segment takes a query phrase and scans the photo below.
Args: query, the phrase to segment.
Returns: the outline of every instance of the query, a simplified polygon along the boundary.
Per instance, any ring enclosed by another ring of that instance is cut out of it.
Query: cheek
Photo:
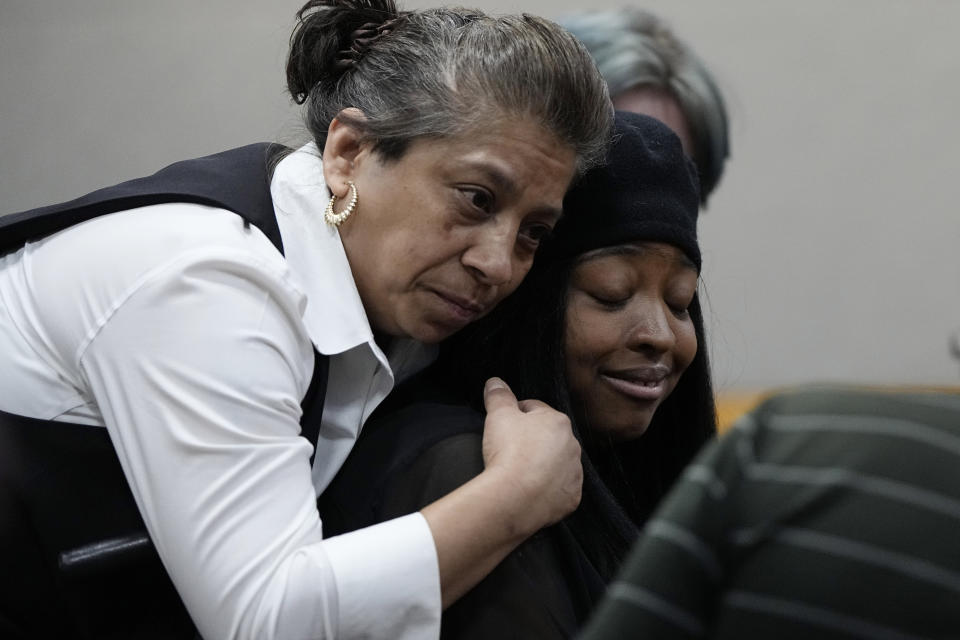
[[[505,286],[499,288],[503,291],[498,291],[501,299],[512,293],[518,288],[529,272],[533,264],[533,258],[532,257],[515,257],[513,260],[511,281]]]
[[[417,225],[411,225],[397,229],[391,237],[385,238],[385,242],[390,242],[394,248],[392,261],[384,263],[381,268],[388,274],[409,276],[413,274],[435,273],[439,270],[446,272],[460,263],[462,255],[470,243],[463,230],[451,224],[443,217],[425,223],[422,219]]]
[[[585,366],[581,353],[584,347],[584,338],[583,327],[573,304],[567,308],[565,320],[563,351],[566,377],[571,394],[575,397],[580,394],[584,376],[582,372]]]
[[[611,350],[611,342],[617,341],[609,335],[611,331],[611,323],[609,318],[604,318],[593,312],[580,310],[576,304],[571,304],[567,312],[564,349],[568,376],[571,384],[587,385],[592,378],[592,373],[604,355]]]
[[[568,367],[574,362],[581,358],[580,353],[584,350],[588,334],[584,330],[584,323],[582,315],[579,311],[576,302],[572,300],[568,300],[568,305],[565,316],[564,341],[564,352]]]
[[[676,344],[674,356],[676,362],[681,366],[683,371],[687,369],[695,357],[698,349],[698,343],[695,331],[691,321],[687,321],[681,325],[676,332]]]

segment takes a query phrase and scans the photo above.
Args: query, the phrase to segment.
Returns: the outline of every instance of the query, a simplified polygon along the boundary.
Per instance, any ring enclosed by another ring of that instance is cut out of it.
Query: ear
[[[343,110],[331,121],[322,155],[322,164],[325,183],[333,194],[339,197],[345,196],[348,191],[348,182],[353,180],[358,157],[367,149],[368,145],[362,141],[362,133],[356,123],[366,118],[361,110],[352,107]]]

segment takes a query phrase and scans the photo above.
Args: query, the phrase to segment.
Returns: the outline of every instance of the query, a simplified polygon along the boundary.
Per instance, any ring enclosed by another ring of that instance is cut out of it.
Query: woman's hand
[[[572,432],[569,417],[535,399],[518,401],[506,383],[498,378],[490,378],[485,385],[484,399],[487,412],[483,440],[483,456],[486,467],[485,473],[504,482],[504,508],[513,511],[518,532],[525,537],[571,513],[580,503],[582,483],[581,449]]]
[[[485,404],[488,411],[482,445],[485,470],[465,484],[421,510],[431,529],[437,551],[443,606],[447,607],[481,580],[509,553],[537,530],[562,518],[578,506],[581,494],[582,474],[579,444],[573,436],[568,418],[540,401],[519,401],[502,380],[493,377],[485,386]]]

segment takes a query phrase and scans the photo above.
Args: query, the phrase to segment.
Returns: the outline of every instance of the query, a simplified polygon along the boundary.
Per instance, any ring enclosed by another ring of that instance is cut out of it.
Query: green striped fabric
[[[806,389],[773,397],[739,421],[727,435],[703,451],[649,522],[620,575],[582,636],[588,640],[634,638],[858,638],[871,639],[960,638],[960,394],[900,394],[840,389]]]

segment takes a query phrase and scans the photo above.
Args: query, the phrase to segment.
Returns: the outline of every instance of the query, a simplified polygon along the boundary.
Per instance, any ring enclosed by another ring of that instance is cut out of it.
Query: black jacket
[[[151,543],[106,430],[0,412],[0,637],[194,637],[195,631]],[[20,248],[26,243],[101,215],[174,201],[201,204],[230,210],[261,230],[282,254],[283,247],[270,193],[270,166],[283,147],[260,143],[170,165],[155,174],[103,189],[68,202],[0,217],[0,255]],[[314,376],[303,402],[302,435],[316,445],[325,394],[328,359],[315,351]]]

